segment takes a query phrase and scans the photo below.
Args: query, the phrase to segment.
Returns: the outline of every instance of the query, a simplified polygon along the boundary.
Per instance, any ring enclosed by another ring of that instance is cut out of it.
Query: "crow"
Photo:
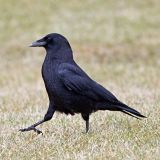
[[[79,112],[86,123],[86,134],[89,129],[89,116],[94,112],[101,110],[120,111],[124,113],[137,118],[139,117],[146,118],[141,113],[130,107],[120,101],[109,91],[88,76],[76,63],[73,58],[73,53],[70,45],[67,39],[63,36],[57,33],[51,33],[32,43],[29,47],[44,47],[46,51],[46,54],[44,62],[42,66],[42,75],[48,96],[49,100],[49,106],[47,112],[42,120],[28,127],[29,128],[19,129],[23,132],[32,130],[38,133],[43,133],[35,127],[49,120],[53,117],[54,112],[57,111],[62,113],[69,114],[73,115]]]

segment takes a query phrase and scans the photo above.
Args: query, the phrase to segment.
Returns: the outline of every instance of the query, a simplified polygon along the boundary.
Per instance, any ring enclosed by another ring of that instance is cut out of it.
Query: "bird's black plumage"
[[[61,35],[56,33],[52,33],[47,35],[41,39],[37,41],[32,43],[31,47],[44,47],[46,50],[46,56],[42,68],[42,75],[48,95],[49,99],[49,107],[44,119],[33,125],[20,131],[28,131],[33,130],[38,133],[42,132],[34,128],[38,125],[46,121],[51,119],[55,111],[58,111],[67,114],[75,115],[73,114],[77,113],[81,113],[82,117],[86,122],[86,132],[88,132],[89,126],[89,115],[93,112],[100,110],[120,111],[134,117],[145,117],[134,109],[129,107],[125,104],[121,102],[110,92],[102,86],[90,78],[75,62],[73,58],[72,50],[69,43],[66,38]]]

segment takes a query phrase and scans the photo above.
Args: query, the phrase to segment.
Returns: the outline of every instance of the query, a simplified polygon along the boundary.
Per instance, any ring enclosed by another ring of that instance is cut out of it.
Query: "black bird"
[[[38,133],[42,132],[35,127],[51,119],[55,111],[58,111],[63,113],[68,114],[74,115],[76,113],[80,113],[82,117],[86,122],[86,133],[89,129],[89,118],[90,114],[99,110],[120,111],[136,118],[141,117],[146,117],[142,115],[142,114],[118,100],[112,93],[96,82],[89,77],[75,62],[73,58],[73,55],[71,47],[69,43],[65,37],[59,34],[55,33],[51,33],[40,39],[32,43],[29,47],[44,47],[46,51],[46,56],[42,68],[42,75],[48,95],[49,99],[49,107],[47,112],[44,117],[44,119],[34,124],[27,128],[21,129],[19,130],[23,132],[33,130]]]

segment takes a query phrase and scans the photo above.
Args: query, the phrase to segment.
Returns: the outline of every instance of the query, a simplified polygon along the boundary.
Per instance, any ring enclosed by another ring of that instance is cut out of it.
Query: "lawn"
[[[118,1],[114,0],[94,0],[80,1],[72,0],[68,1],[46,0],[48,1],[30,0],[7,0],[9,1],[0,0],[0,43],[1,47],[0,52],[1,57],[0,64],[0,159],[6,160],[29,159],[83,159],[88,160],[92,159],[99,160],[103,159],[116,160],[158,160],[160,156],[160,0],[133,1],[129,0]],[[68,116],[58,113],[55,114],[52,120],[37,127],[43,131],[43,135],[38,135],[33,132],[22,133],[17,131],[21,128],[26,127],[42,119],[48,107],[48,99],[41,75],[41,67],[45,56],[44,49],[40,48],[29,48],[28,45],[33,41],[50,32],[55,32],[63,34],[69,41],[74,52],[74,56],[76,61],[92,78],[100,83],[112,92],[121,100],[139,111],[149,118],[138,120],[118,112],[100,111],[92,114],[90,123],[91,128],[88,134],[85,134],[85,124],[80,115]]]

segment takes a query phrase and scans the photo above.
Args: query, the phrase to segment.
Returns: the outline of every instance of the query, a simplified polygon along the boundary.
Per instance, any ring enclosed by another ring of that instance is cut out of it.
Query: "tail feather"
[[[121,109],[121,113],[122,112],[134,117],[136,116],[137,116],[136,118],[140,117],[145,118],[146,118],[146,117],[136,110],[132,108],[121,102],[120,102],[118,106],[119,109]],[[134,116],[134,115],[135,115],[135,116]]]
[[[138,119],[140,120],[140,118],[131,114],[127,112],[122,110],[121,112],[122,112],[128,115]]]
[[[103,103],[105,102],[101,103],[98,103],[96,107],[96,110],[105,110],[116,111],[120,111],[124,113],[129,115],[138,119],[140,119],[139,117],[143,118],[147,118],[146,117],[136,110],[119,101],[118,102],[110,103]]]

